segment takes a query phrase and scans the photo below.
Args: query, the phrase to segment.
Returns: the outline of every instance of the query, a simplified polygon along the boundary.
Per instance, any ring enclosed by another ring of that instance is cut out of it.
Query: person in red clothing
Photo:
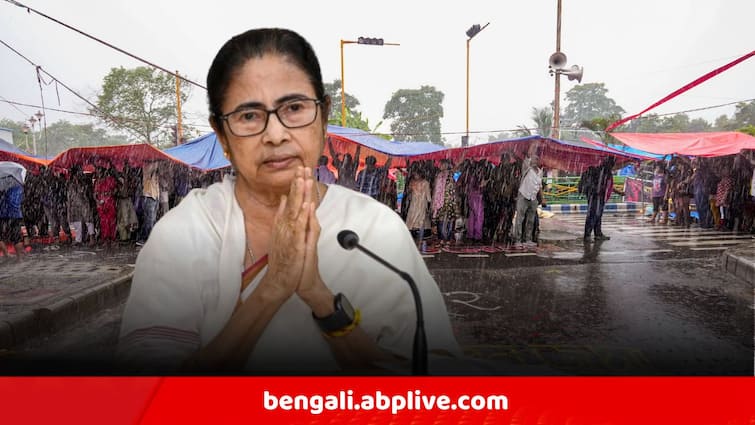
[[[115,196],[118,188],[118,183],[113,174],[113,169],[98,168],[98,177],[94,186],[94,193],[97,204],[97,211],[100,218],[100,240],[109,243],[115,241],[116,233],[116,200]]]

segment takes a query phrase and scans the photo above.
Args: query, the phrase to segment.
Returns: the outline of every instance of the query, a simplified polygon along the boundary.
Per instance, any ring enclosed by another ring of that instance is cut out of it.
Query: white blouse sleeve
[[[199,348],[201,325],[205,311],[203,300],[203,286],[212,278],[212,272],[216,267],[208,259],[215,257],[217,253],[212,252],[212,244],[202,240],[202,231],[189,225],[185,215],[171,213],[180,211],[173,210],[156,224],[147,242],[139,253],[130,293],[124,312],[117,355],[117,359],[128,367],[146,368],[163,371],[176,369]]]

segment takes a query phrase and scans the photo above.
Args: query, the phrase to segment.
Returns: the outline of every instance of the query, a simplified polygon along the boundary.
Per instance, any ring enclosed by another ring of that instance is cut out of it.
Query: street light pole
[[[32,148],[32,152],[36,157],[37,153],[36,142],[36,138],[34,132],[34,126],[37,121],[33,114],[29,119],[29,121],[31,129],[32,138],[33,142]]]
[[[469,28],[466,32],[467,37],[466,44],[466,130],[465,135],[462,139],[462,147],[467,146],[469,137],[469,107],[470,77],[470,43],[472,38],[487,27],[490,24],[488,23],[483,26],[476,24]]]
[[[551,136],[555,139],[559,139],[560,135],[559,127],[560,129],[560,73],[556,72],[555,75],[554,113],[553,124],[553,130]],[[561,4],[562,4],[561,0],[557,0],[557,15],[556,38],[556,51],[557,53],[561,52]]]
[[[345,82],[344,59],[344,44],[351,44],[356,42],[352,41],[340,40],[340,48],[341,70],[341,121],[342,127],[346,127],[345,102]]]
[[[469,102],[470,80],[470,44],[471,38],[466,39],[466,131],[465,133],[466,137],[462,146],[466,146],[468,144],[469,130]]]
[[[29,149],[28,140],[29,126],[26,124],[24,124],[22,128],[22,132],[25,134],[25,138],[24,145],[26,150],[28,151]]]
[[[181,145],[183,137],[182,122],[181,102],[180,83],[180,77],[178,69],[175,74],[176,81],[177,115],[176,138],[176,145]]]
[[[41,136],[42,132],[42,119],[45,115],[41,111],[37,111],[37,113],[33,116],[37,117],[37,121],[39,124],[39,133]],[[47,126],[45,126],[45,157],[47,157]],[[34,155],[38,154],[37,153],[37,145],[35,141],[34,146]],[[34,128],[32,128],[32,136],[34,136]],[[32,140],[34,140],[34,137],[32,137]]]
[[[345,82],[344,59],[344,44],[362,44],[384,46],[384,45],[393,46],[399,46],[399,43],[385,43],[382,38],[377,38],[359,37],[357,41],[340,40],[341,77],[341,121],[342,127],[346,127],[346,117],[345,94]]]

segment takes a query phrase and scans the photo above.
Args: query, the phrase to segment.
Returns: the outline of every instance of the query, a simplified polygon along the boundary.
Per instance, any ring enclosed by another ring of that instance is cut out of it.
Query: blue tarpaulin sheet
[[[163,150],[165,153],[191,166],[205,171],[223,168],[230,166],[230,162],[224,157],[223,150],[214,132],[205,135],[181,145]]]
[[[389,141],[361,130],[330,125],[328,125],[328,134],[332,139],[350,141],[369,149],[363,151],[361,163],[368,154],[382,154],[395,157],[407,157],[439,151],[445,147],[428,142],[411,142]],[[213,132],[178,146],[165,149],[165,153],[193,167],[205,170],[210,170],[224,168],[230,166],[229,161],[224,157],[222,148],[218,142],[215,133]],[[381,163],[385,158],[378,158]],[[327,147],[324,151],[327,155]]]

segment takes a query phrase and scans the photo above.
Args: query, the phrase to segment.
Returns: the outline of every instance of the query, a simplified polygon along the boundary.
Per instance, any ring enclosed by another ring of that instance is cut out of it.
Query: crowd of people
[[[693,222],[690,203],[694,202],[694,209],[697,213],[697,222],[701,228],[729,231],[750,232],[755,231],[753,220],[755,213],[755,161],[751,150],[747,156],[743,153],[715,158],[674,156],[670,161],[658,161],[653,164],[652,190],[653,212],[648,221],[655,223],[690,227]]]
[[[35,241],[45,242],[56,248],[63,244],[69,245],[108,246],[133,243],[140,245],[147,239],[155,222],[172,208],[195,187],[205,187],[220,179],[219,172],[201,173],[168,161],[148,161],[141,167],[132,167],[125,163],[119,172],[111,163],[106,167],[97,167],[91,172],[85,172],[81,166],[75,165],[67,170],[53,169],[42,166],[28,174],[23,184],[12,184],[0,192],[0,253],[7,257],[10,253],[6,242],[13,246],[19,258],[28,250]]]
[[[498,165],[486,160],[466,160],[456,165],[450,160],[409,162],[404,170],[405,185],[401,196],[396,193],[396,181],[388,177],[389,162],[380,167],[375,166],[375,157],[367,157],[365,169],[355,178],[338,178],[327,168],[328,157],[321,158],[319,175],[327,176],[324,182],[341,184],[369,195],[398,211],[417,242],[418,248],[426,251],[443,250],[454,252],[458,246],[507,246],[513,249],[528,249],[537,246],[539,229],[537,207],[546,205],[543,193],[543,170],[536,155],[525,158],[512,157],[509,153],[502,153]],[[750,158],[743,154],[713,158],[674,156],[667,160],[646,161],[644,166],[654,168],[652,182],[653,211],[650,222],[690,227],[694,220],[692,211],[697,211],[697,223],[702,228],[754,232],[755,188],[754,162],[750,151]],[[625,195],[614,183],[615,156],[608,156],[597,166],[589,167],[581,174],[577,191],[588,203],[584,232],[585,242],[611,239],[601,229],[602,215],[606,204],[613,193]],[[347,153],[343,159],[330,148],[338,174],[346,167],[357,167],[359,148],[355,160]],[[343,175],[352,176],[356,173],[350,168]]]
[[[543,171],[535,154],[524,158],[513,157],[507,152],[501,155],[499,165],[489,161],[467,159],[457,164],[446,158],[436,164],[433,160],[409,162],[403,170],[403,191],[399,197],[396,181],[388,176],[391,159],[378,168],[374,155],[365,158],[365,168],[357,174],[355,179],[337,179],[321,170],[317,175],[369,195],[399,212],[416,241],[418,248],[428,251],[440,249],[451,251],[462,245],[485,246],[496,244],[511,244],[516,250],[536,246],[538,230],[537,205],[545,205],[542,189]],[[342,158],[331,149],[334,165],[340,176],[344,169],[358,163],[359,148],[354,160],[348,153]],[[327,167],[327,157],[322,157],[319,168]],[[344,175],[354,175],[353,171],[346,169]]]
[[[498,165],[486,160],[465,160],[455,165],[450,159],[409,162],[398,173],[404,182],[402,194],[398,193],[397,179],[389,175],[392,159],[379,166],[374,155],[366,156],[363,170],[358,171],[360,151],[339,155],[328,142],[334,173],[329,166],[329,157],[322,155],[314,172],[315,179],[325,184],[337,184],[368,195],[399,212],[417,243],[417,247],[426,251],[442,250],[453,251],[460,246],[508,246],[513,249],[527,249],[537,246],[539,227],[537,207],[546,205],[543,193],[543,173],[536,155],[521,159],[503,152]],[[0,198],[0,242],[8,242],[21,255],[35,237],[54,243],[111,245],[117,242],[143,244],[157,219],[176,205],[193,187],[205,187],[222,179],[222,172],[201,173],[168,161],[145,162],[144,167],[97,167],[94,172],[86,173],[77,164],[66,172],[43,167],[28,176],[25,183],[4,189]],[[754,230],[753,160],[743,154],[714,158],[674,156],[669,160],[647,161],[644,168],[652,169],[652,189],[653,209],[649,222],[690,227],[694,221],[692,211],[697,211],[696,221],[701,228],[750,232]],[[588,201],[584,235],[585,241],[611,239],[601,231],[601,216],[606,203],[614,191],[624,195],[613,184],[614,157],[609,156],[600,166],[588,168],[581,176],[578,190]],[[8,257],[7,244],[0,243],[0,253]]]

